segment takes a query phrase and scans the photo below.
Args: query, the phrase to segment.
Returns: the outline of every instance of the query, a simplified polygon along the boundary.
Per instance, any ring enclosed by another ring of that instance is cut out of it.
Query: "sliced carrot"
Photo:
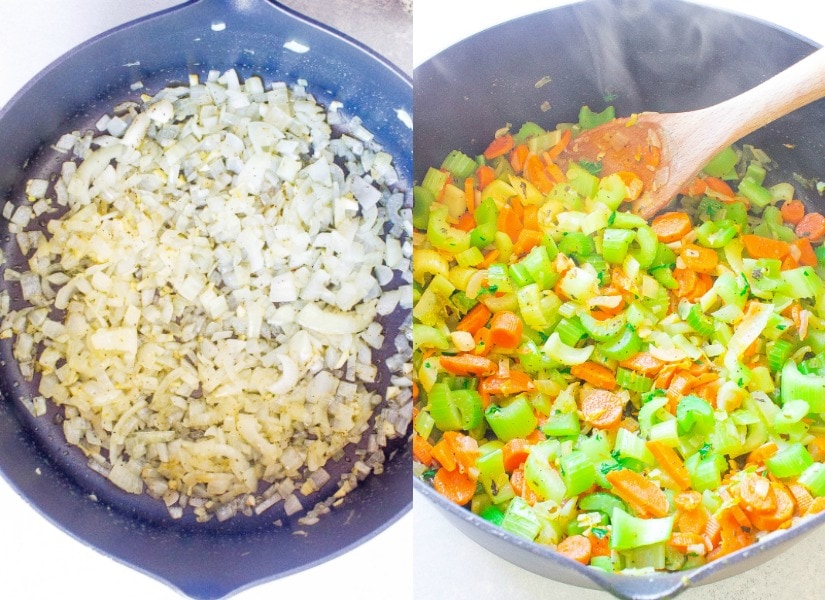
[[[648,352],[640,352],[619,363],[622,368],[628,369],[645,376],[656,375],[663,367],[664,363]]]
[[[580,410],[585,421],[593,427],[599,429],[613,429],[619,426],[621,422],[624,408],[624,402],[620,396],[610,391],[598,389],[595,389],[587,393],[582,394]]]
[[[525,164],[524,173],[529,182],[533,184],[542,194],[546,194],[550,192],[555,185],[553,180],[548,173],[544,164],[538,156],[531,154],[526,159]]]
[[[626,189],[626,200],[631,201],[635,200],[640,196],[644,186],[642,179],[635,173],[630,171],[619,171],[615,174],[618,175],[625,185]]]
[[[484,260],[477,266],[481,269],[487,268],[498,259],[500,253],[498,249],[493,249],[484,256]]]
[[[513,149],[514,145],[514,140],[513,136],[509,134],[506,134],[494,139],[484,151],[484,157],[488,160],[501,156]]]
[[[585,565],[589,564],[591,558],[592,546],[590,539],[582,535],[576,535],[569,536],[561,541],[557,546],[556,550],[561,554],[573,560]]]
[[[538,220],[538,205],[529,205],[524,207],[523,218],[523,225],[525,229],[541,231],[541,229]]]
[[[790,244],[781,240],[776,240],[752,234],[746,234],[741,236],[744,245],[746,250],[753,259],[768,258],[781,260],[789,254],[790,250]]]
[[[553,162],[549,162],[546,167],[548,173],[555,183],[567,183],[567,177],[558,165]]]
[[[783,203],[780,209],[781,215],[784,221],[793,225],[797,225],[802,219],[806,213],[806,209],[804,203],[797,199],[791,200]]]
[[[507,396],[536,389],[532,379],[525,372],[511,370],[508,376],[495,375],[482,379],[478,386],[478,390],[482,397],[497,396]]]
[[[787,484],[787,488],[794,498],[797,508],[796,513],[801,516],[806,514],[812,504],[814,499],[810,492],[802,485],[796,482],[791,482]]]
[[[702,178],[696,177],[693,181],[688,184],[684,189],[680,191],[683,195],[692,196],[700,196],[704,193],[707,188],[707,184],[705,182]]]
[[[523,323],[521,318],[515,313],[511,311],[503,310],[493,315],[490,325],[491,342],[495,345],[504,348],[516,348],[521,342],[523,327]]]
[[[413,456],[418,462],[424,465],[429,466],[433,459],[432,454],[433,446],[425,439],[416,433],[413,436]]]
[[[821,496],[819,497],[815,497],[812,502],[810,507],[806,511],[805,515],[811,515],[820,513],[825,511],[825,496]]]
[[[572,129],[565,129],[561,134],[559,141],[550,148],[546,153],[551,160],[555,160],[566,148],[572,138]]]
[[[529,487],[525,483],[524,466],[520,464],[511,474],[509,479],[514,492],[517,496],[523,497],[525,488]]]
[[[588,361],[577,365],[573,365],[570,370],[571,375],[603,390],[613,391],[617,386],[616,378],[612,370],[605,366],[595,362]]]
[[[676,524],[679,530],[686,533],[692,533],[700,535],[706,532],[709,515],[709,511],[705,507],[700,505],[699,507],[692,510],[686,510],[681,512],[677,517]]]
[[[646,442],[646,445],[663,471],[669,475],[674,482],[682,490],[687,490],[690,486],[690,475],[682,460],[674,449],[658,441],[652,440]]]
[[[458,229],[462,231],[470,231],[476,227],[476,222],[473,213],[465,211],[459,218],[455,226]]]
[[[769,480],[754,473],[743,475],[739,483],[737,490],[744,509],[749,515],[754,513],[759,514],[771,513],[776,511],[777,505],[776,496]]]
[[[466,474],[456,469],[451,471],[441,467],[436,473],[432,481],[434,489],[442,495],[458,505],[465,505],[471,500],[476,490],[476,481]]]
[[[717,177],[707,176],[704,179],[706,186],[717,193],[731,198],[735,196],[735,193],[731,187],[723,180]]]
[[[825,437],[817,436],[809,443],[807,447],[814,461],[819,462],[825,462]]]
[[[505,471],[511,472],[518,468],[528,457],[530,450],[530,444],[525,438],[515,438],[508,441],[502,449],[503,458]]]
[[[676,408],[680,399],[684,396],[688,394],[692,386],[694,378],[690,373],[684,370],[679,370],[674,373],[666,392],[669,402],[669,408],[670,412],[675,414]]]
[[[520,173],[524,170],[527,158],[529,154],[529,147],[525,144],[519,144],[514,147],[510,155],[510,163],[515,173]]]
[[[800,265],[813,267],[817,266],[818,262],[817,256],[809,239],[807,238],[799,238],[792,243],[792,246],[798,250],[799,256],[797,259]]]
[[[762,464],[769,458],[778,452],[778,447],[776,443],[772,441],[768,441],[751,451],[748,456],[746,462],[749,464]]]
[[[683,552],[686,552],[688,547],[702,544],[702,537],[699,533],[674,531],[668,541],[669,545]]]
[[[505,232],[514,244],[518,239],[519,234],[523,228],[521,220],[511,205],[505,205],[499,212],[497,223],[498,231]]]
[[[541,231],[526,228],[522,229],[513,247],[513,253],[517,256],[524,256],[541,243],[544,235]]]
[[[591,557],[604,556],[610,556],[611,554],[609,532],[600,537],[591,532],[587,536],[591,543]]]
[[[769,513],[761,514],[756,513],[749,515],[752,523],[755,527],[765,531],[772,531],[777,529],[792,518],[795,507],[793,496],[783,484],[775,481],[770,481],[770,485],[775,495],[775,510]]]
[[[651,225],[659,240],[664,243],[669,243],[680,240],[691,231],[692,227],[691,219],[687,213],[676,211],[661,214],[654,218]]]
[[[478,186],[480,190],[484,190],[487,186],[495,180],[495,170],[488,165],[482,165],[477,168],[476,172],[476,176],[478,180]]]
[[[715,270],[719,260],[717,252],[713,249],[704,247],[694,244],[685,244],[682,248],[680,254],[682,260],[687,268],[700,273],[711,273]]]
[[[453,356],[443,355],[439,357],[440,366],[447,371],[455,375],[462,376],[466,376],[473,375],[478,377],[494,374],[498,369],[497,364],[491,360],[485,357],[468,353],[464,353]]]
[[[432,458],[437,461],[440,466],[451,471],[457,469],[457,462],[452,449],[448,441],[443,439],[442,439],[433,446],[431,452]]]
[[[645,517],[651,516],[656,517],[665,517],[668,513],[668,498],[658,484],[646,478],[641,474],[629,469],[621,469],[608,472],[605,476],[613,488],[613,492],[633,507],[640,516]]]
[[[825,236],[825,216],[817,212],[806,213],[796,226],[795,232],[798,237],[805,237],[814,242],[820,242]]]
[[[790,254],[785,257],[782,261],[780,269],[781,271],[785,271],[792,270],[799,267],[800,263]]]
[[[471,436],[455,431],[448,431],[443,433],[442,437],[449,445],[456,459],[457,464],[463,472],[467,472],[474,468],[479,454],[479,448],[477,440]]]
[[[713,285],[713,279],[708,273],[696,273],[696,281],[693,289],[684,297],[691,302],[696,302],[706,293],[710,290]]]
[[[467,177],[464,182],[464,186],[465,200],[469,214],[473,215],[475,210],[476,204],[476,200],[475,183],[472,177]]]
[[[460,320],[456,327],[457,331],[463,331],[475,334],[481,328],[485,326],[493,313],[483,303],[479,302],[469,310],[465,316]]]

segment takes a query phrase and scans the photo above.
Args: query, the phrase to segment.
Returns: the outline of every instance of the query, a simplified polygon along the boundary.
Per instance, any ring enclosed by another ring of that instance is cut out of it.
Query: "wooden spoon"
[[[622,171],[631,171],[643,179],[645,192],[631,205],[635,213],[649,219],[670,203],[679,191],[693,179],[707,162],[723,149],[753,131],[825,95],[825,47],[815,52],[761,84],[733,98],[703,109],[678,113],[662,113],[648,112],[612,121],[582,133],[573,140],[563,156],[570,160],[602,161],[602,175]]]

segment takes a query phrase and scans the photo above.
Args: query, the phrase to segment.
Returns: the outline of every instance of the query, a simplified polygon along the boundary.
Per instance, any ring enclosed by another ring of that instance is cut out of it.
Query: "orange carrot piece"
[[[646,352],[640,352],[619,363],[619,366],[628,369],[645,376],[656,375],[663,367],[664,363],[651,354]]]
[[[789,254],[789,255],[785,257],[782,261],[780,269],[782,271],[786,271],[794,269],[800,266],[800,264],[793,256]]]
[[[483,303],[479,302],[469,310],[467,314],[460,320],[456,327],[457,331],[463,331],[475,334],[481,328],[485,326],[493,313]]]
[[[523,228],[521,220],[511,205],[505,205],[499,212],[497,223],[498,231],[505,232],[514,244],[518,239],[519,234]]]
[[[825,216],[817,212],[812,212],[805,215],[796,226],[795,232],[798,237],[805,237],[814,242],[821,241],[825,235]]]
[[[707,187],[721,195],[733,198],[736,194],[729,185],[723,180],[717,177],[709,176],[705,176],[704,181]]]
[[[692,224],[689,215],[683,212],[674,211],[659,215],[652,220],[651,226],[660,241],[664,243],[670,243],[679,240],[692,230]]]
[[[480,190],[484,190],[490,183],[495,180],[495,172],[493,168],[488,165],[482,165],[477,168],[476,172],[476,176],[478,180],[478,186]]]
[[[466,472],[475,467],[476,461],[479,455],[479,447],[476,439],[468,435],[455,431],[448,431],[443,433],[442,439],[446,441],[452,450],[458,465],[462,471]]]
[[[515,313],[511,311],[504,310],[498,312],[493,315],[490,325],[491,342],[495,345],[504,348],[516,348],[521,342],[523,327],[523,323],[520,317]]]
[[[675,414],[676,408],[679,401],[683,396],[687,395],[692,386],[694,378],[689,372],[683,370],[679,370],[674,373],[666,392],[669,402],[669,408],[670,412]]]
[[[818,261],[817,257],[809,238],[799,238],[792,243],[792,246],[796,248],[799,252],[799,256],[797,260],[800,265],[813,267],[818,265]]]
[[[530,444],[525,438],[515,438],[508,441],[502,449],[503,460],[505,471],[511,472],[518,468],[528,457],[530,449]]]
[[[608,472],[605,476],[613,488],[613,492],[633,507],[640,516],[665,517],[668,513],[668,502],[667,497],[659,485],[640,474],[630,469],[621,469]]]
[[[591,532],[587,536],[591,543],[591,557],[604,556],[611,556],[610,541],[610,537],[608,533],[599,537]]]
[[[595,389],[590,392],[582,395],[580,403],[580,410],[585,421],[593,427],[599,429],[613,429],[619,426],[622,419],[624,407],[624,402],[620,396],[612,392],[605,390]]]
[[[416,433],[413,436],[413,456],[418,462],[426,466],[429,466],[433,459],[432,454],[433,446],[425,439]]]
[[[752,258],[757,259],[761,258],[782,259],[790,253],[790,244],[781,240],[776,240],[752,234],[746,234],[741,236],[745,249]]]
[[[692,302],[698,301],[713,285],[713,279],[708,273],[696,273],[696,281],[693,289],[684,297]]]
[[[524,207],[523,216],[523,227],[528,230],[541,231],[538,221],[538,205],[528,205]]]
[[[462,231],[468,232],[476,227],[476,222],[472,213],[468,211],[464,211],[459,218],[455,226],[458,229]]]
[[[688,184],[684,189],[680,191],[683,195],[692,196],[700,196],[704,193],[707,188],[707,184],[705,182],[702,178],[696,177],[693,181]]]
[[[475,182],[472,177],[466,177],[464,183],[465,203],[466,203],[469,214],[473,215],[475,210],[476,204]]]
[[[690,486],[690,475],[682,460],[674,449],[658,441],[652,440],[646,442],[646,445],[663,471],[669,475],[674,482],[682,490],[687,490]]]
[[[775,495],[776,503],[776,507],[773,512],[765,514],[760,514],[756,513],[749,515],[752,523],[755,527],[765,531],[772,531],[777,529],[792,518],[795,507],[795,503],[792,495],[784,485],[775,481],[771,481],[770,485]]]
[[[553,162],[551,162],[545,166],[548,173],[555,183],[567,183],[567,178],[565,174],[558,165]]]
[[[612,370],[605,366],[592,361],[588,361],[577,365],[573,365],[570,370],[571,375],[603,390],[613,391],[617,386],[616,378]]]
[[[508,376],[492,375],[481,380],[478,387],[479,393],[483,396],[497,395],[498,396],[506,396],[528,391],[535,390],[535,385],[529,375],[521,371],[511,370]]]
[[[476,490],[476,481],[466,474],[456,469],[451,471],[441,467],[436,473],[432,481],[434,489],[442,495],[458,505],[465,505],[471,500]]]
[[[463,353],[453,356],[445,355],[439,356],[439,363],[442,368],[455,375],[462,376],[466,376],[473,375],[478,377],[483,376],[490,375],[496,372],[498,368],[497,364],[488,358],[469,353]]]
[[[821,512],[825,511],[825,496],[820,497],[815,497],[812,502],[810,507],[806,511],[805,515],[810,515],[817,514]]]
[[[625,185],[626,189],[626,200],[631,201],[635,200],[640,196],[644,186],[642,179],[635,173],[631,171],[618,171],[616,174],[618,175]]]
[[[802,219],[806,213],[806,209],[804,203],[797,199],[791,200],[783,203],[780,209],[781,215],[784,221],[792,225],[797,225]]]
[[[555,160],[566,148],[572,137],[572,129],[565,129],[561,134],[559,141],[550,148],[546,153],[551,160]]]
[[[457,462],[452,449],[447,440],[442,439],[433,446],[431,452],[432,458],[438,462],[441,467],[451,471],[457,469]]]
[[[515,173],[519,174],[524,170],[526,161],[529,154],[529,149],[526,144],[519,144],[514,147],[510,155],[510,163]]]
[[[807,447],[814,461],[819,462],[825,462],[825,437],[817,436],[809,443]]]
[[[526,157],[524,168],[524,174],[530,183],[531,183],[543,194],[549,193],[555,185],[553,180],[545,169],[545,165],[538,156],[531,154]]]
[[[509,134],[506,134],[494,139],[484,151],[484,157],[488,160],[501,156],[513,149],[514,145],[514,140],[513,136]]]
[[[702,542],[702,537],[699,533],[674,531],[668,541],[668,544],[673,547],[682,552],[686,552],[688,547],[703,543]]]
[[[795,512],[801,516],[805,515],[811,506],[814,499],[810,492],[802,485],[796,482],[791,482],[787,484],[788,491],[790,491],[795,500],[797,509]]]
[[[541,243],[544,234],[540,231],[526,228],[521,230],[512,250],[516,256],[524,256]]]
[[[769,480],[753,473],[742,476],[737,490],[745,511],[750,515],[754,513],[763,514],[775,512],[777,507],[777,503],[776,496]]]
[[[694,244],[685,244],[681,250],[680,255],[687,268],[700,273],[712,273],[718,264],[718,253],[713,249],[704,247]]]
[[[778,452],[778,447],[776,443],[772,441],[768,441],[751,451],[748,456],[746,462],[749,464],[763,464],[765,460],[769,458]]]
[[[573,560],[585,565],[589,564],[591,558],[592,548],[591,542],[589,538],[578,534],[569,536],[561,541],[556,548],[557,552]]]
[[[693,533],[698,535],[702,535],[706,532],[709,515],[709,511],[705,507],[700,505],[699,507],[692,510],[686,510],[681,512],[677,517],[676,524],[679,530],[686,533]]]
[[[674,505],[679,509],[683,511],[693,511],[700,507],[703,499],[701,493],[694,490],[686,490],[678,493],[674,495]]]
[[[487,268],[494,262],[498,259],[499,255],[499,251],[497,249],[493,249],[484,256],[484,260],[477,267],[481,269]]]

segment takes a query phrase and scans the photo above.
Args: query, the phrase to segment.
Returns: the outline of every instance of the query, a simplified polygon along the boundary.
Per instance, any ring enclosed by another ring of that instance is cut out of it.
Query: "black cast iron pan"
[[[241,76],[260,75],[266,82],[306,80],[310,91],[323,103],[340,100],[347,114],[358,115],[395,159],[405,188],[412,177],[412,92],[410,79],[379,56],[340,33],[328,29],[269,0],[197,0],[105,32],[60,58],[31,81],[0,112],[0,203],[21,198],[26,179],[51,173],[56,164],[48,148],[63,132],[91,129],[97,119],[119,102],[176,83],[185,83],[192,72],[204,76],[209,70],[235,68]],[[272,524],[284,515],[277,506],[259,516],[198,524],[190,517],[172,521],[160,504],[144,496],[126,495],[89,471],[81,454],[67,446],[52,414],[33,420],[17,400],[35,389],[19,375],[7,340],[0,345],[0,472],[15,489],[47,518],[73,536],[120,561],[162,580],[192,598],[221,598],[252,583],[284,576],[333,557],[376,535],[411,507],[410,455],[404,438],[391,445],[384,474],[369,477],[317,526],[305,527],[288,517],[281,528]],[[394,351],[390,332],[388,346],[374,357],[382,370],[378,390],[389,384],[384,359]],[[0,241],[11,265],[17,264],[13,238],[1,225]],[[388,332],[398,331],[405,316],[400,309],[385,322]],[[309,51],[294,52],[283,45],[292,39]],[[335,488],[331,487],[304,502],[307,507]],[[349,471],[351,454],[336,469]],[[129,86],[140,80],[145,88],[134,92]],[[81,590],[66,590],[67,597],[79,597]],[[115,597],[125,597],[125,590],[112,590]]]
[[[750,88],[814,51],[812,43],[766,23],[685,2],[669,0],[592,0],[526,16],[485,30],[441,52],[417,68],[414,74],[416,125],[414,140],[416,181],[421,180],[428,166],[439,164],[449,151],[456,148],[473,155],[481,153],[498,128],[530,121],[551,126],[561,122],[576,122],[579,108],[585,104],[597,111],[612,103],[621,116],[643,111],[676,112],[706,107]],[[824,514],[763,542],[692,571],[639,577],[612,575],[574,563],[542,547],[517,538],[445,500],[418,479],[414,487],[436,504],[459,529],[490,551],[533,572],[564,583],[606,590],[622,598],[650,599],[672,597],[691,586],[718,580],[740,573],[775,556],[825,521]],[[777,163],[773,181],[793,181],[794,172],[807,178],[825,179],[825,103],[821,101],[801,109],[749,136],[746,141],[765,150]],[[825,203],[816,191],[797,183],[797,194],[811,206],[823,211]],[[535,85],[549,76],[550,83]]]

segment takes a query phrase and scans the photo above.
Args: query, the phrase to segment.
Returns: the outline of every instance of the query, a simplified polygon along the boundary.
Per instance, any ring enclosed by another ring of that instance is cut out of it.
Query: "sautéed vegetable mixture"
[[[722,557],[825,507],[825,247],[825,216],[807,211],[790,183],[766,184],[770,158],[753,146],[729,147],[710,162],[671,207],[648,222],[627,208],[642,191],[643,183],[633,172],[602,173],[598,160],[565,164],[563,152],[576,133],[613,117],[612,108],[597,114],[583,107],[579,122],[548,130],[529,122],[516,131],[502,130],[478,158],[454,150],[415,187],[414,325],[416,388],[414,451],[416,473],[445,497],[518,536],[547,545],[573,560],[612,572],[686,569]],[[647,148],[629,149],[642,164],[656,167],[656,155]]]

